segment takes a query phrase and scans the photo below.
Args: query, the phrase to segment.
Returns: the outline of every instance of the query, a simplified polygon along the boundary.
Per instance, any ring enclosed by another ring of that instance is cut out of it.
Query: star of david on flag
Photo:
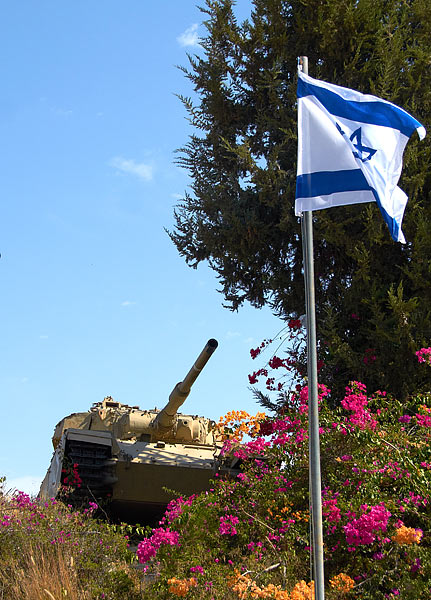
[[[397,185],[401,174],[403,152],[408,140],[416,129],[421,140],[426,136],[425,128],[413,117],[398,106],[376,97],[314,79],[299,71],[297,95],[298,101],[298,158],[295,213],[299,216],[304,211],[312,211],[332,207],[373,201],[377,203],[394,240],[405,243],[405,238],[400,228],[408,197]]]

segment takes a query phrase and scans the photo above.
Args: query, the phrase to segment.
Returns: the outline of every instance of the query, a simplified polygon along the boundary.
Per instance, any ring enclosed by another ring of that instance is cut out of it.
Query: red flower
[[[269,361],[269,367],[272,369],[277,369],[281,367],[286,367],[285,361],[276,356],[273,356]]]
[[[288,323],[288,327],[291,329],[299,329],[301,326],[301,321],[298,319],[290,319]]]

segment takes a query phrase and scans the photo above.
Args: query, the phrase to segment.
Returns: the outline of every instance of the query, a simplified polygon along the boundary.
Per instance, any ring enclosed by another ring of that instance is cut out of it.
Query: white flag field
[[[295,213],[300,216],[303,211],[312,211],[338,206],[369,202],[377,203],[394,240],[405,243],[405,239],[401,229],[402,220],[408,197],[397,185],[401,174],[403,152],[410,137],[416,129],[421,140],[426,136],[425,128],[411,115],[396,105],[376,97],[314,79],[298,71],[298,158]]]

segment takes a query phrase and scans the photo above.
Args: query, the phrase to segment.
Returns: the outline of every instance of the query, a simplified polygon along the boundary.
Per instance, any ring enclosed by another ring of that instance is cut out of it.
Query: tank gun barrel
[[[176,384],[169,397],[168,403],[160,412],[156,418],[155,425],[160,428],[168,428],[172,426],[179,407],[183,404],[187,397],[193,384],[217,347],[219,343],[214,339],[209,339],[205,346],[192,367],[182,381]]]

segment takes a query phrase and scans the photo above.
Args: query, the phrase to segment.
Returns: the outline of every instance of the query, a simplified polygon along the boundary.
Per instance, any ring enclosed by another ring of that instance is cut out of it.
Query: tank
[[[128,522],[147,523],[159,517],[170,500],[178,495],[189,496],[207,489],[216,472],[229,474],[238,472],[238,464],[233,460],[220,456],[222,441],[213,421],[205,417],[182,414],[177,412],[188,396],[192,386],[218,345],[216,339],[210,339],[184,379],[175,386],[163,410],[142,410],[137,406],[129,406],[116,401],[111,397],[105,397],[103,401],[94,403],[88,412],[74,413],[65,417],[56,425],[52,439],[54,452],[50,466],[41,486],[39,495],[42,500],[57,497],[64,486],[73,489],[72,495],[76,499],[90,498],[105,506],[110,516]]]

